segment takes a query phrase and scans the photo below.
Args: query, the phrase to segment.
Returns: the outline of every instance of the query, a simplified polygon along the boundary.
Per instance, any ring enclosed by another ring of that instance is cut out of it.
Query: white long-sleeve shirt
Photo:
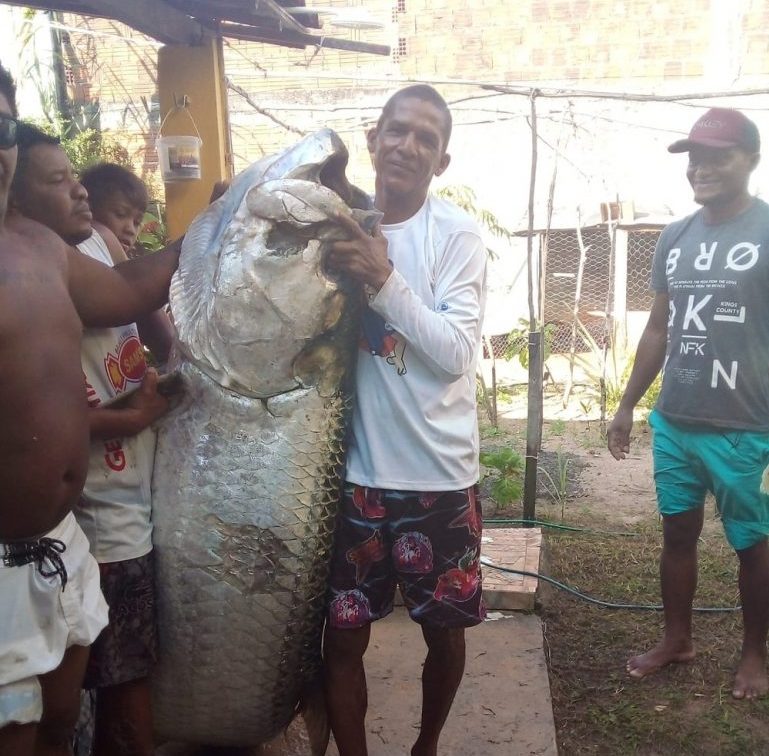
[[[478,439],[475,393],[475,368],[480,346],[486,291],[486,252],[478,226],[470,216],[446,200],[430,196],[419,211],[403,223],[382,226],[394,271],[368,306],[383,317],[392,332],[381,357],[364,348],[358,355],[356,401],[353,417],[353,435],[347,462],[347,481],[371,487],[401,490],[433,491],[456,490],[472,485],[479,478]]]

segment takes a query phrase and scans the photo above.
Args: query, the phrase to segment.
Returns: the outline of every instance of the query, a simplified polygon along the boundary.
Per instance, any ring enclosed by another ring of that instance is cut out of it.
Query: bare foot
[[[767,695],[769,688],[769,683],[766,670],[766,660],[758,655],[744,655],[740,662],[735,677],[732,695],[735,699],[742,699],[753,700]]]
[[[627,662],[626,667],[627,672],[632,678],[640,679],[655,672],[671,663],[686,663],[694,659],[695,653],[690,641],[685,643],[673,644],[667,643],[663,640],[647,652],[630,658]]]

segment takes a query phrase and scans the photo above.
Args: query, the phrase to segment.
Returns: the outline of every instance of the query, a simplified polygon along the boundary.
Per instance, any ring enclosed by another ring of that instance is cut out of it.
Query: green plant
[[[599,344],[584,324],[578,320],[577,329],[580,337],[587,346],[589,353],[588,358],[582,354],[574,354],[574,361],[582,370],[591,382],[591,387],[601,403],[602,411],[613,414],[620,402],[624,389],[625,380],[622,368],[626,358],[612,347],[606,350]],[[607,334],[611,344],[616,343],[615,333]]]
[[[132,165],[128,151],[118,140],[107,132],[101,132],[91,128],[76,132],[73,136],[66,136],[63,130],[63,123],[57,118],[52,122],[29,119],[31,123],[46,133],[59,138],[63,149],[67,155],[76,174],[80,173],[88,167],[99,162],[111,162],[132,169]]]
[[[132,168],[132,164],[127,149],[116,139],[108,133],[89,128],[78,132],[67,138],[60,133],[62,147],[67,154],[74,169],[77,173],[94,164],[102,161],[116,163],[125,167]]]
[[[514,387],[506,386],[501,386],[498,384],[496,388],[497,402],[504,404],[511,404],[515,398],[521,394]]]
[[[498,471],[489,493],[497,505],[503,507],[521,499],[523,488],[522,482],[525,468],[524,457],[508,446],[497,450],[480,454],[480,461],[483,466]]]
[[[517,358],[524,369],[528,368],[529,355],[528,348],[529,321],[522,317],[519,321],[519,327],[511,331],[508,336],[508,343],[504,355],[504,359],[509,360],[513,360]],[[543,354],[542,359],[544,364],[551,354],[555,331],[555,324],[546,324],[543,328]]]
[[[142,226],[137,239],[137,243],[147,251],[153,252],[163,248],[168,242],[168,235],[161,208],[158,204],[153,211],[148,209],[143,218]]]
[[[571,459],[560,450],[556,451],[555,470],[553,475],[543,466],[539,466],[539,470],[544,477],[544,485],[554,503],[560,504],[561,510],[561,518],[563,521],[564,515],[565,504],[568,494],[569,470]]]
[[[493,438],[498,437],[504,435],[504,431],[496,425],[489,425],[480,429],[480,437],[483,439]]]
[[[616,410],[618,406],[628,382],[634,363],[634,357],[631,357],[627,362],[618,382],[607,386],[606,406],[608,411],[612,413]],[[660,393],[662,381],[662,375],[660,371],[646,391],[638,403],[638,407],[649,412],[654,408]]]
[[[562,436],[566,429],[566,422],[562,419],[557,419],[550,422],[549,427],[549,434],[556,436]]]

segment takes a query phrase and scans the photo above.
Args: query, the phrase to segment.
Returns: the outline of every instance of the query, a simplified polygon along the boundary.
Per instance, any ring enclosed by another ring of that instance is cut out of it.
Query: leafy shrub
[[[480,461],[483,466],[494,469],[497,473],[490,489],[491,496],[499,506],[504,506],[520,500],[523,492],[523,477],[525,469],[524,457],[508,446],[494,451],[480,453]]]

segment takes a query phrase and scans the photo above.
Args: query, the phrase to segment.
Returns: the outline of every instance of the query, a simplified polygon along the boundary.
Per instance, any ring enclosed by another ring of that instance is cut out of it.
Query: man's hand
[[[133,393],[127,403],[125,411],[132,413],[132,420],[136,428],[135,433],[139,432],[150,425],[166,413],[169,408],[169,399],[158,392],[158,372],[153,368],[148,368],[139,389]]]
[[[140,386],[105,402],[103,406],[92,407],[88,410],[91,440],[103,440],[134,436],[149,426],[168,411],[170,406],[168,397],[158,391],[159,379],[157,372],[154,368],[149,368]],[[170,378],[166,383],[165,389],[169,387]]]
[[[630,433],[632,429],[633,415],[632,409],[627,409],[620,407],[617,411],[607,430],[607,438],[608,448],[613,457],[618,460],[624,459],[629,452],[630,446]]]
[[[373,288],[378,292],[393,271],[387,254],[388,244],[378,224],[374,229],[372,237],[368,235],[355,220],[347,216],[339,214],[333,218],[348,234],[349,240],[333,242],[330,246],[327,258],[328,268],[345,273],[354,279]]]

